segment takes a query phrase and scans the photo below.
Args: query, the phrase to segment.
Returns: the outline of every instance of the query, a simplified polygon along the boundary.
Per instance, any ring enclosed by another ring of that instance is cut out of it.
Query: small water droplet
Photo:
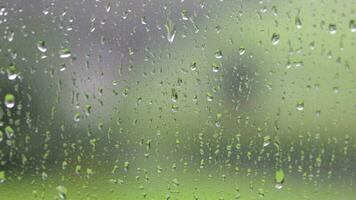
[[[304,109],[304,101],[300,101],[299,104],[298,102],[296,107],[298,111],[303,111]]]
[[[60,50],[60,58],[69,58],[71,56],[71,52],[68,48],[64,48]]]
[[[214,54],[215,56],[215,58],[220,59],[223,57],[222,51],[220,50],[216,50]]]
[[[239,54],[242,55],[246,52],[246,49],[244,47],[240,47],[239,50]]]
[[[80,113],[76,113],[74,116],[74,120],[75,122],[79,122],[80,120]]]
[[[188,19],[188,11],[186,10],[182,10],[181,13],[182,20],[187,21]]]
[[[5,171],[0,171],[0,184],[5,182],[6,180],[6,178]]]
[[[220,65],[213,63],[212,66],[213,72],[216,72],[214,73],[219,72],[220,68]]]
[[[146,18],[147,17],[143,16],[141,18],[141,24],[146,25],[147,23]]]
[[[14,95],[10,94],[6,94],[5,97],[5,106],[8,108],[13,108],[15,105],[15,99]]]
[[[273,45],[277,45],[279,43],[280,39],[280,35],[276,33],[273,33],[271,40]]]
[[[57,186],[56,189],[58,193],[58,197],[62,200],[66,200],[67,198],[67,189],[63,186]]]
[[[269,145],[271,141],[271,140],[270,136],[265,136],[264,139],[263,143],[263,147],[265,147]]]
[[[10,80],[14,80],[16,79],[18,75],[16,67],[14,64],[10,64],[12,65],[8,66],[7,71],[8,79]]]
[[[356,22],[353,20],[352,19],[349,23],[349,27],[351,31],[352,32],[356,32]]]
[[[174,23],[173,23],[171,19],[168,18],[165,25],[166,30],[167,34],[167,40],[170,42],[168,43],[172,43],[174,40],[176,32]]]
[[[337,30],[337,28],[335,24],[329,24],[329,30],[330,34],[336,34]]]
[[[40,52],[44,53],[48,50],[47,49],[46,45],[44,41],[39,41],[37,44],[37,48]]]
[[[296,17],[295,22],[297,29],[303,28],[302,27],[302,23],[299,17]]]
[[[284,186],[281,184],[283,184],[285,180],[285,175],[283,170],[281,169],[280,169],[276,171],[275,175],[275,179],[276,185],[274,186],[278,189],[280,189]]]

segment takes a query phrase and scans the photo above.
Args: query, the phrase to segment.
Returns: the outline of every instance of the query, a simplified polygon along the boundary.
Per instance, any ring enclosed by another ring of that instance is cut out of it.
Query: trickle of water
[[[14,95],[10,94],[6,94],[5,97],[5,106],[8,108],[13,108],[15,105],[15,99]]]
[[[165,25],[166,30],[167,34],[167,41],[168,39],[169,43],[172,43],[174,40],[176,32],[175,28],[175,24],[173,23],[171,19],[168,18]]]
[[[279,43],[280,39],[280,38],[279,34],[275,33],[273,33],[272,36],[271,40],[273,45],[277,45]]]
[[[37,44],[37,48],[40,52],[44,53],[48,50],[47,49],[46,45],[44,41],[39,41]]]

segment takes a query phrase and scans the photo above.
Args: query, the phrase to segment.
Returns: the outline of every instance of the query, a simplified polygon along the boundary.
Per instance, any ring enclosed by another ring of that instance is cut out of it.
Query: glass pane
[[[34,199],[86,200],[99,199],[166,199],[218,200],[227,199],[286,199],[290,200],[333,199],[356,200],[355,182],[356,178],[356,77],[355,70],[356,0],[290,0],[286,1],[278,0],[142,0],[0,0],[0,200]]]

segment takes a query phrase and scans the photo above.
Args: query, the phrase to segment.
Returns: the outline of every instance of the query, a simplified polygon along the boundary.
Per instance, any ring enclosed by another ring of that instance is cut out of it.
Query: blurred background
[[[356,94],[355,73],[356,1],[296,1],[264,0],[256,1],[234,0],[178,0],[172,1],[156,0],[134,1],[111,0],[81,1],[61,0],[2,0],[0,4],[0,84],[0,199],[258,199],[355,199],[356,194],[353,190],[356,179],[356,137]]]

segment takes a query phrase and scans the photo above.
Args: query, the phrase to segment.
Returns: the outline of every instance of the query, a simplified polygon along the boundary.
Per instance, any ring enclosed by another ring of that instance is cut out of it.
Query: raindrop
[[[271,141],[271,137],[270,136],[266,136],[262,139],[264,139],[263,143],[263,147],[265,147],[269,145]]]
[[[351,20],[349,24],[349,29],[350,27],[351,32],[356,32],[356,22],[353,20]]]
[[[216,50],[214,54],[215,56],[215,58],[220,59],[223,57],[222,51],[220,50]]]
[[[296,107],[298,111],[303,111],[304,109],[304,101],[300,101],[299,104],[298,102]]]
[[[15,105],[15,99],[14,95],[10,94],[6,94],[5,97],[5,106],[8,108],[13,108]]]
[[[220,65],[213,63],[212,66],[213,72],[219,72],[220,68]]]
[[[5,171],[0,171],[0,184],[5,182],[6,178]]]
[[[187,21],[188,19],[188,11],[186,10],[182,10],[181,13],[182,20]]]
[[[330,34],[336,34],[337,30],[337,28],[335,24],[329,24],[329,30]]]
[[[276,33],[273,33],[271,40],[273,45],[277,45],[279,43],[280,39],[280,35]]]
[[[165,25],[166,30],[167,34],[167,38],[170,44],[171,43],[174,41],[174,40],[176,32],[174,23],[173,23],[171,19],[168,18]]]
[[[146,18],[147,17],[143,16],[141,18],[141,24],[146,25],[147,23]]]
[[[44,41],[39,41],[37,44],[37,48],[40,52],[44,53],[48,50],[47,49],[46,45]]]
[[[16,79],[18,75],[16,67],[14,64],[10,64],[12,65],[8,66],[7,71],[9,81],[10,80],[14,80]]]
[[[281,169],[280,169],[276,171],[275,175],[275,179],[276,185],[274,186],[278,189],[280,189],[284,186],[281,184],[283,184],[285,180],[285,175],[283,170]]]
[[[71,52],[68,48],[64,48],[60,50],[60,58],[69,58],[71,56]]]
[[[78,113],[77,112],[74,116],[74,120],[75,122],[79,122],[80,120],[80,114]]]
[[[242,55],[246,52],[246,49],[244,47],[240,47],[239,50],[239,54]]]
[[[298,29],[302,28],[302,23],[299,17],[296,17],[295,22],[296,26]]]
[[[62,200],[66,200],[67,198],[67,189],[63,186],[57,186],[56,189],[58,193],[58,197]]]

